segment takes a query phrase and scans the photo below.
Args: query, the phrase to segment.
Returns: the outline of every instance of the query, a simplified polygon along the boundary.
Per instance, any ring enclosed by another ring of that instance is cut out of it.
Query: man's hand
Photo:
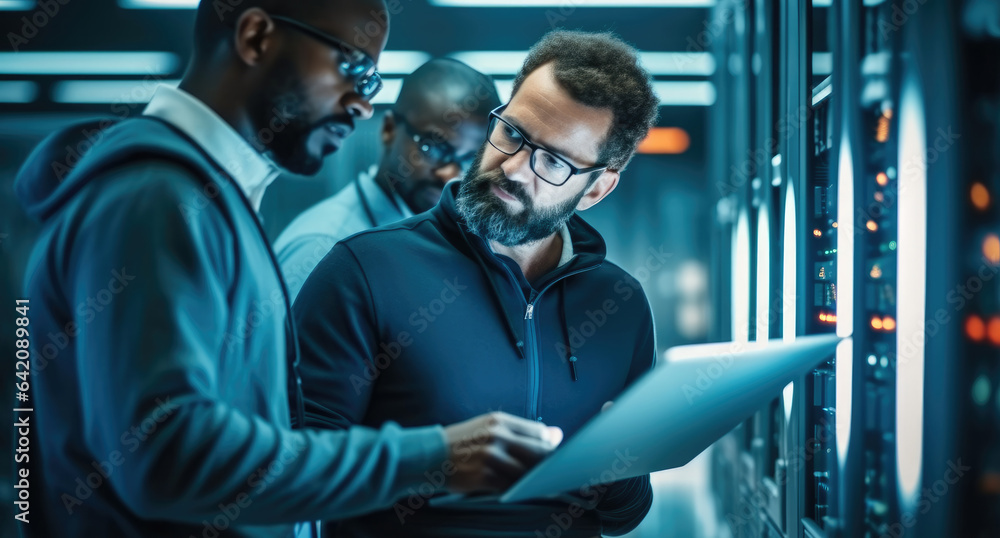
[[[454,466],[454,472],[450,473],[446,486],[449,490],[459,493],[498,492],[506,490],[528,470],[556,447],[562,439],[562,431],[556,427],[548,427],[543,424],[500,412],[494,412],[446,427],[444,431],[450,452],[449,460]]]

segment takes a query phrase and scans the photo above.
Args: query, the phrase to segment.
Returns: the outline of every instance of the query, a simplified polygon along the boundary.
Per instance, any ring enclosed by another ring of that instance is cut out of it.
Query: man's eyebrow
[[[574,167],[582,162],[572,157],[568,157],[568,152],[556,147],[547,145],[541,147],[553,153],[569,162],[574,163]],[[503,119],[515,127],[527,137],[532,139],[532,142],[540,146],[525,128],[516,119],[509,117],[504,117]]]

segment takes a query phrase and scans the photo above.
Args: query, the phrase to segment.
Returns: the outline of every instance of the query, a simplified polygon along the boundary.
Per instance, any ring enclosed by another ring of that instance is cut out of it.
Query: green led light
[[[897,246],[897,245],[896,241],[890,241],[889,245],[889,249],[891,250],[895,250]]]
[[[977,405],[985,405],[989,399],[991,390],[991,385],[989,379],[984,375],[978,376],[973,385],[973,399]]]

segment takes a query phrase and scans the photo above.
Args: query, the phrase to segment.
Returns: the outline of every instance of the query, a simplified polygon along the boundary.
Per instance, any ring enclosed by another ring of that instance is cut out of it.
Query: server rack
[[[743,189],[721,195],[718,239],[730,241],[716,250],[731,252],[730,275],[718,270],[717,277],[732,284],[731,316],[720,320],[719,337],[737,339],[759,339],[834,332],[850,337],[827,362],[798,381],[715,447],[713,478],[724,522],[734,536],[885,536],[902,520],[900,466],[912,465],[914,449],[897,444],[898,432],[912,433],[911,420],[897,422],[900,401],[908,404],[923,397],[923,383],[913,390],[912,382],[923,375],[923,346],[908,346],[906,357],[898,353],[900,339],[912,337],[914,320],[922,317],[924,305],[909,297],[899,301],[898,283],[924,287],[925,273],[910,266],[899,270],[899,251],[918,253],[927,247],[926,237],[909,229],[900,234],[899,222],[926,219],[926,191],[900,184],[918,181],[901,170],[900,150],[908,141],[901,135],[898,108],[903,95],[904,40],[909,31],[887,31],[899,2],[872,0],[755,2],[721,4],[718,11],[743,9],[744,17],[730,17],[754,37],[744,41],[726,40],[717,54],[730,71],[720,74],[720,108],[731,125],[748,125],[746,145],[736,152],[727,144],[738,143],[730,133],[717,139],[720,158],[732,176],[742,154],[754,159],[753,178]],[[738,78],[733,65],[750,65],[749,82]],[[748,274],[757,291],[740,297]],[[906,319],[908,333],[900,336],[901,315]],[[753,90],[731,95],[743,83]],[[897,392],[898,380],[907,380],[906,389]],[[910,315],[899,312],[901,302],[911,309]]]
[[[924,437],[922,460],[916,485],[906,488],[908,517],[902,521],[902,530],[920,537],[940,536],[944,528],[950,535],[977,538],[1000,536],[1000,341],[1000,217],[996,198],[1000,192],[1000,39],[1000,9],[994,1],[931,2],[913,15],[905,36],[907,49],[912,52],[907,82],[914,104],[923,111],[925,141],[916,169],[926,176],[928,208],[927,277],[927,314],[925,324],[927,394],[922,404]]]

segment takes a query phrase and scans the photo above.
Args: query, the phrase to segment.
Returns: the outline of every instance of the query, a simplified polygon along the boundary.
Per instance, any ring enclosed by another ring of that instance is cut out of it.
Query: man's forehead
[[[503,113],[504,118],[524,130],[526,135],[534,142],[545,146],[578,163],[592,163],[614,118],[611,109],[590,107],[575,100],[557,81],[551,63],[540,67],[527,76]]]
[[[385,46],[388,36],[389,16],[383,0],[358,0],[344,1],[329,1],[313,3],[313,7],[309,9],[311,24],[348,44],[361,50],[377,60]]]
[[[398,110],[417,126],[429,129],[433,128],[445,131],[460,130],[471,125],[477,128],[484,127],[488,120],[488,111],[482,110],[476,110],[466,98],[475,98],[469,94],[462,94],[462,98],[456,99],[454,95],[448,95],[436,92],[420,94],[420,98],[410,102],[408,106],[402,107]]]

